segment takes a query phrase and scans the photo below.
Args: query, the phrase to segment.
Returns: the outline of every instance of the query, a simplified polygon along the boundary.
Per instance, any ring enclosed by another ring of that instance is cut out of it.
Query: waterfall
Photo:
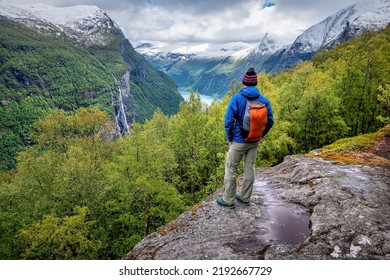
[[[122,78],[121,81],[120,85],[118,87],[118,96],[117,100],[119,104],[118,105],[115,101],[116,97],[112,96],[112,103],[114,110],[116,129],[115,135],[124,134],[129,132],[129,126],[125,109],[123,98],[123,96],[128,96],[128,95],[130,91],[129,83],[129,79],[128,77],[129,73],[127,70],[126,72]],[[114,78],[117,83],[117,80],[114,76]]]
[[[122,90],[120,86],[118,86],[119,102],[119,107],[116,117],[118,132],[123,134],[129,132],[129,126],[127,122],[126,112],[125,112],[123,99]]]

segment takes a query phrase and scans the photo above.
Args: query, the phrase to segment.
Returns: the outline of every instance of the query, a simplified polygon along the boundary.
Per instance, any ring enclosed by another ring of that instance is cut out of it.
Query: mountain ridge
[[[78,42],[88,45],[100,45],[104,46],[110,43],[109,32],[117,33],[124,36],[118,24],[114,21],[101,9],[96,6],[90,5],[81,5],[65,7],[54,7],[39,3],[33,4],[22,4],[8,5],[0,4],[0,13],[11,19],[19,22],[44,34],[48,34],[52,36],[60,37],[64,33],[70,38]]]
[[[313,55],[323,50],[333,48],[339,44],[348,40],[354,37],[360,36],[365,31],[375,31],[383,29],[390,23],[390,0],[384,0],[377,1],[373,0],[365,0],[349,6],[330,16],[317,24],[314,25],[301,34],[296,39],[280,58],[270,72],[277,72],[283,69],[289,68],[303,61],[311,59]]]

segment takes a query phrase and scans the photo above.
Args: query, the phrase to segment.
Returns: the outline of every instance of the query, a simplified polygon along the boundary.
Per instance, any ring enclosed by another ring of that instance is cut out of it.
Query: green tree
[[[0,182],[0,253],[1,259],[19,259],[21,253],[24,248],[20,241],[16,236],[23,225],[31,221],[23,213],[28,213],[32,209],[25,202],[24,198],[24,193],[19,188],[15,188],[11,183]]]
[[[281,113],[282,105],[280,101],[281,97],[285,95],[282,88],[278,83],[284,84],[280,81],[285,79],[286,72],[281,74],[276,78],[270,75],[258,74],[258,88],[263,95],[265,95],[270,102],[272,108],[274,119],[274,124],[268,135],[262,140],[258,149],[257,166],[270,166],[278,163],[282,161],[284,157],[292,153],[294,149],[295,143],[294,139],[290,135],[292,125],[289,120],[281,119]]]
[[[26,228],[21,231],[19,236],[26,248],[22,254],[22,258],[27,259],[39,259],[52,260],[59,259],[63,260],[84,259],[96,259],[99,255],[99,251],[102,246],[102,242],[94,238],[91,232],[94,222],[88,220],[88,207],[75,207],[74,211],[74,215],[66,216],[62,219],[51,215],[47,216],[40,222],[35,223]]]
[[[368,32],[357,38],[351,40],[330,51],[321,53],[314,58],[315,64],[329,73],[333,79],[333,89],[335,93],[341,100],[340,107],[340,113],[349,129],[349,135],[354,136],[362,133],[375,132],[383,125],[377,118],[378,115],[385,114],[386,109],[378,100],[378,95],[380,95],[380,86],[388,85],[390,74],[390,28],[388,28],[380,32]]]
[[[226,136],[224,125],[224,116],[229,99],[227,96],[222,101],[213,103],[210,107],[206,109],[207,115],[207,119],[206,123],[200,130],[204,131],[205,137],[204,142],[200,150],[200,158],[204,159],[205,163],[205,171],[202,176],[206,183],[206,187],[201,189],[199,200],[209,195],[223,185],[226,152],[228,148],[228,142]]]
[[[152,119],[144,124],[134,124],[130,135],[118,140],[116,144],[114,157],[108,169],[109,182],[104,188],[99,199],[98,222],[106,242],[110,244],[110,248],[105,248],[105,255],[111,258],[117,258],[123,255],[145,236],[178,216],[185,208],[182,198],[172,183],[178,179],[175,175],[176,163],[174,155],[165,140],[170,134],[168,126],[169,118],[163,115],[161,111],[157,111]]]
[[[207,123],[207,115],[205,106],[201,101],[199,94],[192,91],[187,101],[181,103],[179,112],[171,118],[170,127],[172,134],[170,141],[170,148],[174,151],[177,164],[176,174],[179,176],[180,180],[177,184],[177,188],[181,194],[188,194],[188,199],[196,201],[195,193],[202,191],[206,184],[207,162],[202,151],[205,147],[205,142],[209,134],[204,129]]]
[[[307,62],[296,68],[291,77],[291,81],[287,82],[282,86],[280,95],[281,113],[281,119],[290,123],[289,127],[290,131],[289,134],[296,142],[296,152],[305,152],[323,145],[331,143],[346,133],[346,127],[344,122],[339,113],[340,107],[340,99],[333,94],[332,89],[332,81],[328,74],[316,69],[312,63]]]
[[[379,86],[379,88],[378,101],[384,106],[385,110],[383,115],[385,116],[380,115],[377,117],[381,122],[385,124],[385,125],[390,124],[390,84],[386,84],[385,87]]]
[[[107,114],[95,107],[89,107],[87,108],[81,108],[73,114],[67,114],[65,111],[56,109],[47,117],[36,122],[35,127],[35,131],[31,134],[33,140],[39,147],[58,151],[63,153],[67,151],[68,146],[78,142],[82,138],[106,136],[108,134],[113,130],[113,124]]]
[[[2,241],[6,239],[7,245],[2,247],[8,259],[20,256],[20,246],[15,245],[15,238],[21,228],[33,224],[41,223],[45,216],[50,216],[59,219],[71,214],[76,206],[87,206],[91,217],[96,217],[97,210],[100,206],[95,203],[100,195],[107,181],[106,166],[112,157],[112,148],[113,142],[107,140],[107,134],[103,131],[108,131],[106,122],[108,118],[104,113],[92,109],[83,109],[73,115],[67,115],[62,111],[57,111],[37,124],[37,131],[33,139],[38,139],[37,144],[27,149],[19,154],[17,171],[13,175],[12,180],[1,190],[0,201],[1,215],[0,219],[6,221],[1,227],[2,233]],[[95,227],[88,227],[91,231]]]

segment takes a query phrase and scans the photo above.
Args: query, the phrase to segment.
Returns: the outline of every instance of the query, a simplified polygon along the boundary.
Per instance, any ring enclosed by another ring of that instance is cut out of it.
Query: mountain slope
[[[186,89],[195,86],[202,77],[204,73],[211,71],[216,66],[222,63],[231,55],[239,51],[244,51],[252,48],[252,45],[244,42],[235,42],[228,44],[212,44],[206,43],[180,47],[171,46],[160,42],[140,42],[136,45],[135,49],[148,59],[156,68],[163,71],[173,78],[180,88]],[[210,91],[208,94],[212,94]]]
[[[271,55],[272,55],[286,43],[273,38],[267,32],[260,43],[253,46],[237,52],[229,56],[212,68],[201,74],[199,78],[192,86],[196,90],[203,93],[220,96],[224,96],[230,88],[231,81],[236,80],[241,81],[243,73],[251,66],[255,66],[258,72],[264,70],[258,66],[260,65],[264,65]]]
[[[240,80],[243,72],[250,65],[258,65],[264,61],[287,42],[277,40],[267,33],[263,38],[261,42],[256,44],[240,42],[234,42],[222,45],[202,44],[191,46],[187,48],[170,48],[162,43],[150,42],[142,42],[136,46],[136,50],[146,57],[156,68],[164,71],[182,88],[192,88],[207,95],[222,96],[228,91],[232,80]]]
[[[64,35],[78,42],[88,45],[107,45],[112,38],[111,34],[119,34],[123,35],[118,25],[102,10],[95,6],[82,5],[58,8],[49,6],[44,4],[37,3],[28,5],[8,5],[0,4],[0,13],[8,18],[19,22],[33,29],[45,34],[48,34],[54,37],[60,37]]]
[[[0,111],[0,148],[1,152],[0,169],[8,169],[14,167],[16,152],[29,143],[28,134],[32,123],[54,108],[59,108],[72,111],[82,106],[94,105],[109,113],[117,123],[117,132],[126,130],[133,121],[142,121],[150,117],[159,106],[165,114],[175,114],[182,99],[173,80],[163,73],[153,68],[149,62],[135,51],[116,24],[102,11],[96,7],[82,6],[63,8],[55,8],[43,5],[15,6],[0,4],[0,63],[1,80]]]
[[[360,35],[365,31],[376,31],[384,28],[390,23],[390,0],[366,0],[350,6],[342,10],[311,27],[298,37],[289,48],[284,51],[282,55],[276,53],[266,62],[273,61],[274,66],[267,71],[273,72],[285,69],[304,61],[311,59],[312,56],[322,50],[332,48],[341,43]]]

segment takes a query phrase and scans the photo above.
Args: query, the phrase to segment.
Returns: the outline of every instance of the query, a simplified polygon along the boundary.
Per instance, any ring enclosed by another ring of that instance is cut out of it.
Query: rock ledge
[[[274,167],[256,170],[256,180],[251,204],[248,208],[236,201],[236,209],[225,209],[216,204],[215,199],[221,195],[222,189],[183,214],[175,220],[146,237],[127,254],[123,259],[175,259],[179,260],[190,259],[231,259],[390,259],[390,172],[388,168],[357,165],[344,165],[320,158],[303,156],[287,156],[284,162]]]

